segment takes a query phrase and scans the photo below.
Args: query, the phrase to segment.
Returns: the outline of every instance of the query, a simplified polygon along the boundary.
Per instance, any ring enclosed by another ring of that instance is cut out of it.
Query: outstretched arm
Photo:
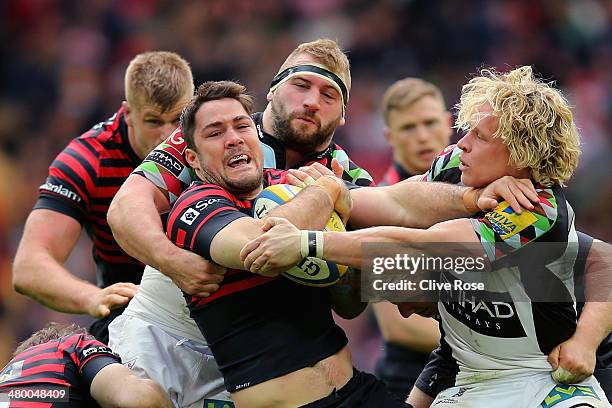
[[[417,228],[426,228],[445,220],[470,216],[479,211],[492,209],[496,207],[500,198],[509,202],[517,213],[521,213],[522,208],[533,209],[531,202],[538,202],[537,194],[531,182],[527,180],[519,180],[508,176],[495,181],[485,188],[481,189],[476,189],[435,182],[429,183],[420,183],[407,180],[390,186],[356,189],[351,191],[354,203],[351,219],[351,225],[356,228],[361,228],[379,225],[390,225]]]
[[[109,314],[111,309],[124,305],[133,297],[137,289],[136,285],[127,282],[114,284],[106,288],[101,289],[92,284],[77,277],[64,267],[64,263],[72,251],[81,233],[81,225],[76,219],[56,211],[45,209],[35,209],[29,216],[26,222],[24,233],[17,251],[13,265],[13,285],[16,291],[30,297],[48,307],[65,313],[86,313],[99,319]]]
[[[323,259],[336,263],[361,269],[362,264],[366,259],[363,253],[363,243],[383,243],[406,244],[419,249],[422,244],[436,242],[447,242],[478,243],[478,239],[468,219],[456,219],[437,224],[426,230],[386,226],[369,228],[347,232],[335,232],[331,231],[323,232]],[[242,251],[242,256],[247,267],[253,272],[253,264],[260,273],[267,273],[268,271],[283,270],[295,265],[302,259],[301,250],[301,242],[304,231],[300,231],[294,226],[284,220],[276,218],[269,218],[266,223],[271,227],[263,238],[259,240],[257,245],[253,245],[253,241],[248,243]],[[264,261],[260,257],[260,253],[270,254]]]
[[[381,225],[390,225],[414,228],[427,228],[439,222],[451,219],[470,216],[477,212],[495,208],[501,199],[507,201],[519,215],[523,208],[533,209],[531,202],[538,203],[538,196],[531,181],[516,179],[510,176],[505,176],[481,189],[467,188],[440,182],[416,183],[413,178],[390,186],[352,189],[353,209],[350,222],[352,228],[362,228]],[[332,175],[331,171],[320,164],[316,163],[296,170],[289,170],[287,180],[292,184],[299,186],[309,185],[324,175]],[[337,176],[343,172],[337,161],[332,161],[333,174]]]

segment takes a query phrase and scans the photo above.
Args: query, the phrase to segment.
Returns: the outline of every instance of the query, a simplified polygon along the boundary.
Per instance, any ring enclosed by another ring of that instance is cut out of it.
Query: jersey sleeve
[[[193,170],[187,163],[184,154],[187,147],[179,128],[163,142],[147,155],[143,162],[132,172],[145,178],[155,185],[168,198],[170,205],[173,205],[184,190],[186,190],[195,178]]]
[[[34,209],[48,209],[62,213],[75,219],[82,224],[85,220],[97,182],[97,177],[99,166],[99,158],[95,148],[88,139],[74,139],[55,159],[50,166],[47,180],[39,187],[39,197]]]
[[[424,176],[423,181],[434,182],[443,182],[455,184],[459,184],[461,181],[461,172],[459,168],[460,161],[461,149],[455,145],[450,145],[444,149],[434,160],[429,171]]]
[[[167,235],[171,241],[180,247],[196,253],[210,260],[210,248],[212,241],[216,234],[236,219],[249,216],[239,211],[231,196],[228,192],[217,186],[208,184],[200,184],[187,190],[177,201],[171,211],[168,218]]]
[[[91,336],[80,334],[73,346],[69,347],[64,351],[70,353],[71,357],[76,364],[80,375],[88,390],[93,380],[101,369],[110,364],[121,363],[120,357],[104,344],[98,341]]]
[[[374,186],[375,184],[371,175],[364,169],[360,167],[352,161],[344,150],[337,145],[336,144],[335,149],[332,153],[332,158],[337,159],[344,169],[342,177],[345,180],[357,186],[361,187]]]
[[[473,228],[479,239],[490,261],[494,262],[520,249],[531,242],[537,240],[552,229],[557,219],[557,200],[551,189],[536,189],[540,200],[531,211],[523,210],[521,214],[516,213],[506,201],[501,202],[496,208],[478,217],[470,220]]]

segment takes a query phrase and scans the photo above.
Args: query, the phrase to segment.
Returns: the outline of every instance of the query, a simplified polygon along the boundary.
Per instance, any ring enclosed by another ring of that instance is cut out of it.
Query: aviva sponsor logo
[[[515,213],[514,211],[507,202],[503,202],[493,210],[485,214],[485,218],[490,222],[494,231],[501,236],[502,239],[506,239],[516,234],[536,222],[537,220],[536,216],[532,213],[528,211],[524,211],[520,214]]]
[[[50,191],[68,198],[76,202],[81,202],[81,197],[79,197],[77,193],[65,187],[60,185],[56,185],[49,182],[47,182],[40,186],[40,189]]]

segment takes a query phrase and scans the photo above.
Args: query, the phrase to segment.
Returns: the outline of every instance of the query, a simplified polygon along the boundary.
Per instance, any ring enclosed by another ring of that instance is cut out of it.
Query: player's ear
[[[199,161],[199,159],[197,153],[193,150],[189,148],[188,147],[185,151],[185,157],[187,161],[187,162],[190,166],[192,169],[197,170],[201,168]]]
[[[127,102],[128,101],[122,101],[122,109],[123,107],[125,113],[124,115],[126,122],[129,127],[131,127],[133,126],[132,122],[132,118],[131,116],[132,110],[130,106]]]
[[[266,96],[266,100],[270,103],[273,97],[274,91],[270,90],[267,94]]]
[[[344,115],[343,115],[340,120],[339,122],[339,126],[343,126],[346,123]]]

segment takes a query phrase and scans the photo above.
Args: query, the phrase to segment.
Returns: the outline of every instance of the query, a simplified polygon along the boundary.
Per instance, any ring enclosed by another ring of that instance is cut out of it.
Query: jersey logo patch
[[[509,203],[503,202],[493,210],[485,214],[485,218],[490,222],[493,229],[504,240],[518,233],[538,221],[536,217],[532,212],[524,211],[520,214],[515,213]]]
[[[145,160],[154,162],[158,164],[163,167],[170,172],[176,177],[179,177],[182,170],[183,166],[176,158],[169,153],[164,151],[158,150],[154,150],[148,154]]]
[[[188,208],[183,214],[180,218],[181,221],[188,225],[192,225],[195,220],[197,219],[200,214],[200,212],[192,208]]]
[[[166,141],[166,143],[173,147],[175,150],[182,154],[186,149],[186,145],[184,139],[180,130],[180,128],[177,128],[170,136]]]
[[[67,198],[76,202],[81,202],[81,198],[78,194],[71,190],[61,185],[54,184],[47,182],[39,187],[40,189],[52,192],[63,196]]]
[[[118,354],[114,353],[109,347],[105,346],[94,346],[83,350],[83,357],[87,357],[93,354],[109,354],[114,355],[118,357]]]
[[[600,400],[592,386],[576,386],[559,384],[552,389],[544,400],[541,405],[542,408],[549,408],[554,406],[561,402],[572,398],[581,396],[594,398]]]

